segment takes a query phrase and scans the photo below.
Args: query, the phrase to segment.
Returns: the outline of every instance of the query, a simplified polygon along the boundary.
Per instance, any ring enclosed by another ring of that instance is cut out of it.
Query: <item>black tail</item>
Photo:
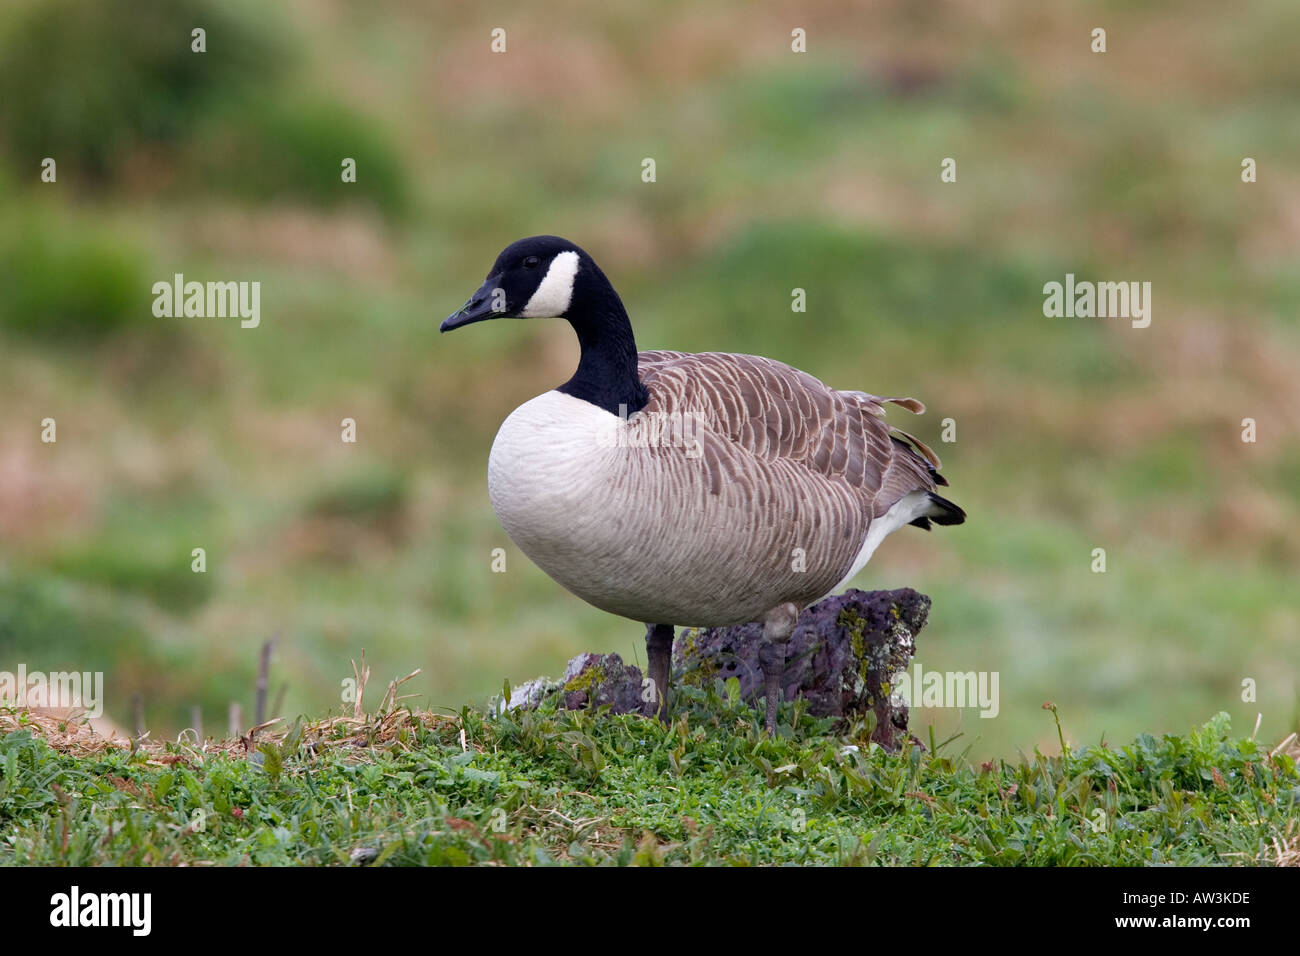
[[[934,493],[929,493],[929,499],[933,506],[932,510],[928,513],[927,518],[939,525],[957,525],[963,523],[967,517],[963,509],[954,503]]]

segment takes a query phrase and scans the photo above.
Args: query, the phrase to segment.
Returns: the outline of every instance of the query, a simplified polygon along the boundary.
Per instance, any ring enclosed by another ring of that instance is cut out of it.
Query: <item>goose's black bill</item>
[[[446,318],[440,325],[440,332],[446,332],[479,321],[499,317],[503,313],[493,310],[493,294],[499,281],[490,277],[461,309]]]

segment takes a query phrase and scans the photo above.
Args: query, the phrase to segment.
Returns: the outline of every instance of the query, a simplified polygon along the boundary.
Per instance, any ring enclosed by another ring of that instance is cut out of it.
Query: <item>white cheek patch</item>
[[[573,251],[565,251],[556,255],[551,262],[546,275],[541,283],[519,314],[524,318],[539,317],[558,317],[568,309],[572,299],[575,279],[579,264],[578,254]]]

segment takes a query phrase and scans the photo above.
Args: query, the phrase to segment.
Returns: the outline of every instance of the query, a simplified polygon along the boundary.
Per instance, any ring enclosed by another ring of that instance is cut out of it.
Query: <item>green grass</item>
[[[6,209],[6,222],[0,225],[0,326],[66,347],[95,342],[131,326],[142,327],[149,319],[146,279],[138,251],[105,229],[84,230],[64,222],[57,207],[46,205],[23,210],[16,216]]]
[[[54,0],[37,6],[16,6],[0,21],[0,126],[8,154],[25,167],[48,155],[58,161],[62,175],[79,174],[97,180],[128,174],[136,149],[171,144],[189,137],[213,104],[264,85],[276,78],[287,51],[266,17],[253,15],[248,4],[222,5],[203,0]],[[207,53],[191,52],[191,30],[200,26],[207,31]]]
[[[386,865],[506,864],[673,865],[849,864],[956,865],[1234,865],[1276,862],[1277,849],[1294,840],[1300,789],[1294,754],[1275,753],[1254,740],[1231,736],[1225,713],[1187,734],[1139,738],[1124,746],[1091,746],[1051,756],[1039,752],[975,766],[949,742],[931,752],[912,746],[893,756],[865,743],[861,724],[843,734],[787,705],[777,739],[762,734],[759,716],[720,683],[712,690],[687,689],[672,727],[638,717],[544,710],[493,717],[470,707],[447,719],[396,710],[359,724],[302,723],[246,752],[239,746],[200,752],[190,743],[72,754],[55,750],[9,711],[0,740],[0,864],[85,865],[346,865],[359,860]]]

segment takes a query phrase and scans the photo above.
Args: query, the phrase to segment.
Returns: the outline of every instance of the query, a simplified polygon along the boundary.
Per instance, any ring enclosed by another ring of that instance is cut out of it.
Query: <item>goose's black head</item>
[[[439,330],[444,332],[487,319],[564,317],[576,331],[582,352],[575,376],[557,390],[592,403],[614,414],[636,412],[645,406],[649,395],[638,376],[638,357],[632,329],[622,302],[599,267],[586,252],[570,241],[554,236],[536,236],[513,242],[500,253],[482,285],[466,304],[442,322]]]
[[[566,316],[573,305],[580,274],[594,268],[594,263],[584,251],[568,240],[553,236],[535,236],[514,242],[501,252],[482,285],[462,308],[442,322],[440,330],[444,332],[479,321],[495,318],[542,318]],[[584,286],[589,276],[582,276]]]

